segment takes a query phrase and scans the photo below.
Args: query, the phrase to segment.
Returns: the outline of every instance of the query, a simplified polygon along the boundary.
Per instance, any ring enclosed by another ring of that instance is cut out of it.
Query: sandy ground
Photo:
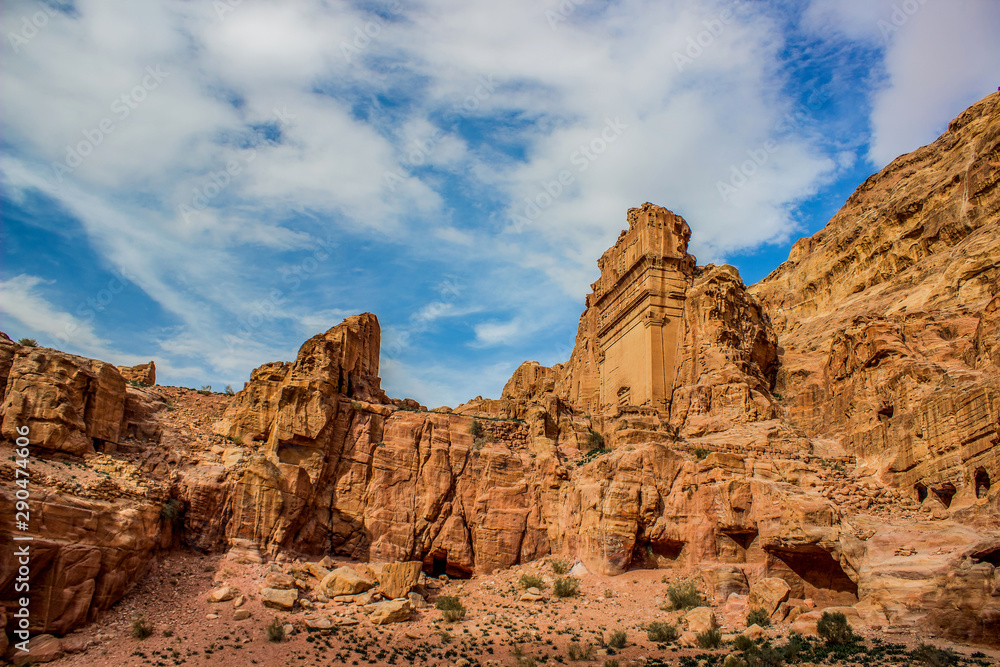
[[[704,649],[661,647],[647,640],[644,626],[652,620],[674,620],[679,613],[658,610],[667,589],[663,570],[637,570],[615,577],[583,574],[579,596],[535,602],[519,601],[523,590],[517,582],[523,573],[539,574],[546,579],[548,592],[555,576],[548,561],[540,561],[490,575],[450,581],[431,591],[431,601],[440,595],[459,595],[468,613],[463,621],[448,624],[433,606],[414,612],[409,622],[379,626],[370,623],[355,603],[318,603],[313,610],[284,613],[264,608],[256,594],[270,566],[237,564],[222,557],[175,552],[164,559],[132,592],[94,623],[69,636],[86,649],[49,664],[60,666],[109,665],[159,666],[188,665],[459,665],[518,665],[518,655],[534,659],[538,665],[570,664],[569,647],[572,642],[592,649],[591,659],[578,663],[601,665],[616,659],[619,665],[682,664],[683,657],[704,656]],[[235,621],[233,602],[208,603],[207,594],[223,583],[237,588],[248,597],[249,620]],[[303,618],[318,613],[359,619],[358,625],[309,632]],[[297,628],[283,643],[268,642],[266,627],[276,617]],[[1000,651],[936,642],[965,656],[982,651],[987,664],[1000,664]],[[153,635],[141,641],[130,635],[134,615],[141,614],[155,627]],[[627,645],[618,651],[600,646],[616,629],[627,633]],[[907,635],[881,635],[885,641],[915,646],[921,638]],[[744,629],[739,619],[719,615],[723,633]],[[768,628],[771,637],[785,637],[788,627]],[[724,647],[714,651],[718,662],[733,649]],[[876,634],[862,633],[870,641]]]

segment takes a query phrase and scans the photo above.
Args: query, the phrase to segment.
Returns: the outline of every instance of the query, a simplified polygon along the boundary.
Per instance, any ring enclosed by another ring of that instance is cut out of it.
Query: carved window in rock
[[[630,405],[631,397],[631,390],[629,386],[623,386],[619,388],[617,393],[618,401],[618,405],[623,406]]]

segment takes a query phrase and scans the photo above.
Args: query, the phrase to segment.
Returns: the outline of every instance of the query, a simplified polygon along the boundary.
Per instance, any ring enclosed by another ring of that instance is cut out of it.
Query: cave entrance
[[[92,437],[92,444],[95,452],[103,452],[105,448],[105,444],[103,440],[95,437]]]
[[[677,540],[665,539],[647,540],[638,542],[634,548],[628,569],[654,569],[680,567],[681,563],[685,542]]]
[[[926,499],[928,494],[927,486],[921,483],[917,483],[914,487],[916,494],[918,502],[922,503]]]
[[[991,486],[991,482],[988,474],[984,468],[979,468],[975,471],[973,481],[976,498],[981,499],[986,499]]]
[[[430,577],[438,577],[447,573],[447,550],[442,549],[438,549],[428,554],[423,563],[423,569]]]
[[[768,564],[768,571],[776,570],[772,576],[779,576],[788,580],[791,576],[798,581],[788,581],[795,592],[801,591],[803,596],[825,602],[848,605],[858,602],[858,586],[846,573],[838,562],[825,550],[817,546],[810,546],[802,549],[790,550],[773,549],[767,551],[772,558]],[[780,572],[786,567],[788,571]]]
[[[957,491],[956,487],[951,482],[945,483],[933,489],[935,496],[943,503],[946,508],[950,507],[953,498]]]
[[[985,562],[989,563],[995,567],[1000,567],[1000,547],[994,547],[996,548],[989,549],[971,554],[973,561],[977,563]]]

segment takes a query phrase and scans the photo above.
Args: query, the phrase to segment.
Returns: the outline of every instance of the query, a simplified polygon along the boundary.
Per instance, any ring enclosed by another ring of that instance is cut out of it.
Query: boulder
[[[235,621],[239,621],[248,619],[251,615],[250,611],[246,609],[237,609],[234,613],[233,618]]]
[[[320,590],[330,598],[343,595],[355,595],[367,591],[373,587],[373,582],[360,574],[352,568],[343,566],[332,571],[324,577],[320,584]]]
[[[29,653],[23,653],[19,652],[14,655],[13,665],[27,665],[31,664],[52,662],[63,657],[64,652],[59,639],[49,634],[41,634],[31,638],[28,645]]]
[[[395,599],[375,603],[365,606],[364,609],[370,620],[373,624],[379,625],[409,621],[411,610],[409,599]]]
[[[296,581],[291,575],[280,572],[271,572],[266,576],[263,584],[266,588],[290,590],[296,588]]]
[[[761,579],[754,583],[750,588],[748,604],[751,609],[763,609],[769,616],[777,610],[781,603],[788,599],[791,591],[789,584],[783,579],[775,577]]]
[[[262,604],[267,607],[277,609],[284,611],[291,611],[298,598],[298,591],[294,589],[285,589],[263,588],[260,592]]]
[[[419,577],[423,563],[417,561],[388,563],[381,568],[378,590],[388,599],[403,598],[418,585]]]
[[[716,617],[711,607],[699,607],[688,611],[684,618],[687,625],[688,630],[695,633],[701,633],[717,628],[717,622]]]
[[[207,601],[211,603],[219,603],[231,600],[233,600],[238,591],[228,586],[223,586],[212,591],[207,597]]]

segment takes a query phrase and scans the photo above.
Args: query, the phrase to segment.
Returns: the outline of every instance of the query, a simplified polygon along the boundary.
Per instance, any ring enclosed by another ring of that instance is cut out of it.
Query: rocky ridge
[[[414,401],[389,400],[379,385],[379,321],[371,314],[357,315],[304,343],[295,361],[263,364],[235,397],[129,382],[113,365],[0,339],[0,375],[5,376],[1,430],[9,448],[19,424],[31,430],[35,593],[40,601],[32,630],[64,634],[108,610],[172,546],[219,552],[249,566],[275,560],[335,557],[374,562],[416,562],[426,575],[485,576],[556,554],[602,576],[655,567],[674,575],[699,575],[718,604],[765,581],[782,580],[791,599],[809,599],[819,607],[846,607],[871,626],[914,628],[985,643],[1000,637],[1000,524],[997,333],[997,173],[1000,97],[993,95],[964,113],[937,143],[901,158],[865,183],[821,233],[796,244],[788,263],[749,289],[731,266],[688,266],[677,367],[668,411],[628,405],[595,411],[596,316],[588,299],[570,360],[549,369],[529,361],[519,367],[497,400],[477,399],[456,408],[428,411]],[[15,564],[7,552],[0,556],[0,599],[12,601]],[[13,499],[14,456],[0,464],[0,495]],[[12,534],[12,517],[3,517],[0,530]],[[266,590],[285,591],[276,575]]]

